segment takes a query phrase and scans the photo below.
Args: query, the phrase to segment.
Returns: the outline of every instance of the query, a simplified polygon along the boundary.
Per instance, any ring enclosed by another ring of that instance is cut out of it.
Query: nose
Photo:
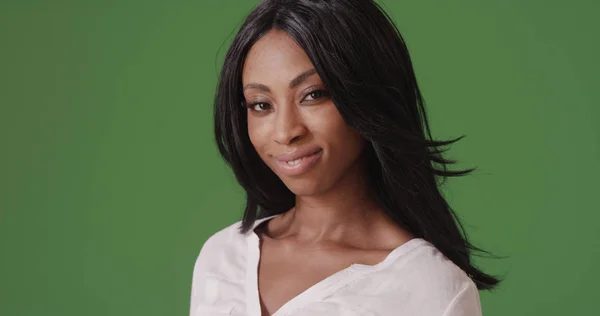
[[[273,133],[273,138],[276,143],[283,145],[287,145],[295,141],[305,135],[307,131],[306,127],[296,106],[292,104],[288,106],[279,107],[279,111],[276,111],[275,125]]]

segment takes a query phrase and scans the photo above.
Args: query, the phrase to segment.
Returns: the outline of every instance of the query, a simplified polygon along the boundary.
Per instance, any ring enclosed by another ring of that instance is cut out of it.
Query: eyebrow
[[[297,86],[303,82],[305,80],[312,75],[316,73],[316,69],[311,69],[309,70],[304,72],[299,75],[290,81],[289,85],[289,89],[291,89]],[[269,88],[266,85],[254,83],[249,83],[243,88],[244,92],[246,89],[250,89],[252,88],[261,90],[267,92],[271,92]]]

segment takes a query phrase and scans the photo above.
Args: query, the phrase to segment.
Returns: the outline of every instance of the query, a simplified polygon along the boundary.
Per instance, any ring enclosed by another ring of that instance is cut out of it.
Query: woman
[[[474,248],[465,237],[459,222],[438,188],[446,177],[464,175],[473,170],[447,171],[447,164],[454,163],[442,157],[443,147],[458,140],[432,141],[422,99],[404,42],[392,22],[376,3],[368,0],[267,0],[256,7],[247,18],[233,41],[224,61],[215,99],[215,133],[220,152],[232,169],[248,196],[243,220],[217,232],[204,243],[194,267],[190,315],[291,315],[481,315],[478,289],[492,289],[500,281],[473,266],[469,257]]]

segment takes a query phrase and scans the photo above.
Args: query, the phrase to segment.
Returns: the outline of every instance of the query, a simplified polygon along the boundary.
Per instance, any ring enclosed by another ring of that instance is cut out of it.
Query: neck
[[[332,241],[341,241],[347,239],[349,235],[359,236],[367,234],[371,226],[386,220],[382,210],[377,204],[368,188],[364,178],[363,164],[357,162],[332,188],[317,195],[307,196],[296,196],[295,207],[285,214],[286,230],[286,235],[290,235],[301,242],[314,243]]]

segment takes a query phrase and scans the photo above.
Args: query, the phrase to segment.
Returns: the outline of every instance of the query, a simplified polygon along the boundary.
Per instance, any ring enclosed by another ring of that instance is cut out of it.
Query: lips
[[[315,147],[311,147],[304,149],[300,149],[296,150],[291,153],[279,154],[281,155],[274,156],[275,159],[281,162],[293,161],[316,153],[321,150],[321,148],[317,146],[313,146]]]
[[[282,154],[274,157],[278,171],[278,173],[288,176],[297,176],[307,172],[317,163],[323,154],[323,150],[318,147],[296,150],[293,154]]]

